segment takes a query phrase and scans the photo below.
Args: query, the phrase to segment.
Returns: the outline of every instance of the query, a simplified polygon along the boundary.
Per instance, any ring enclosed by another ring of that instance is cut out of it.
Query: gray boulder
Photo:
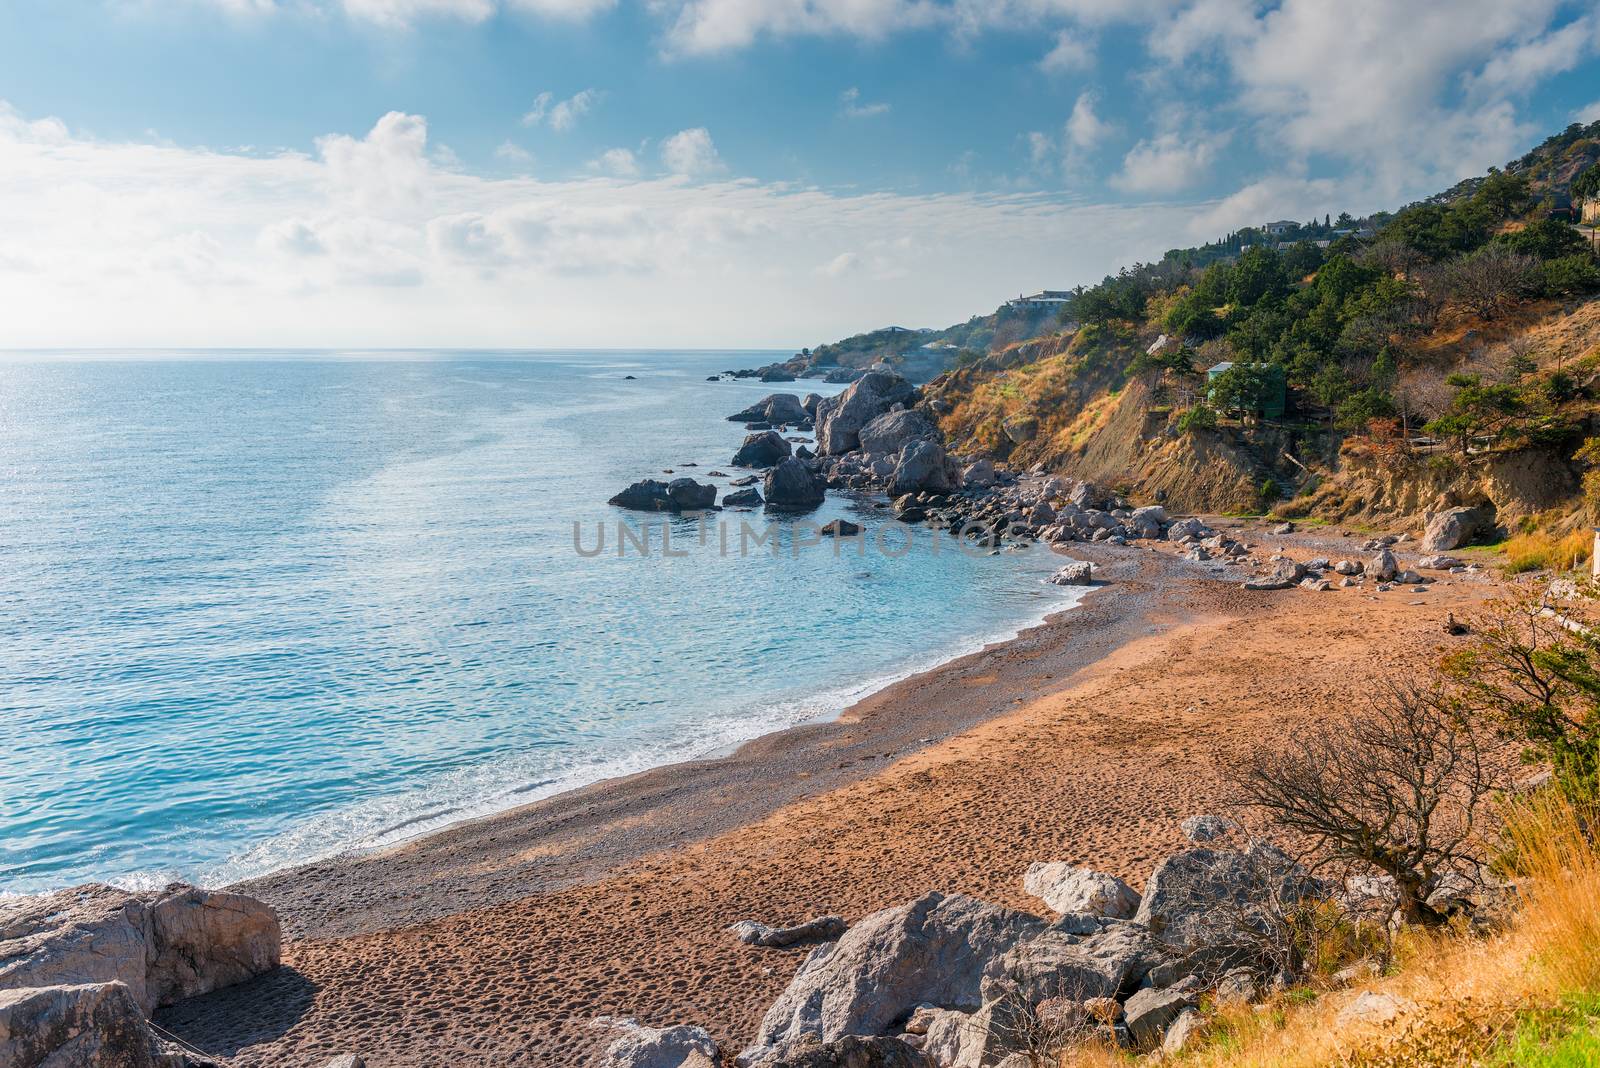
[[[1385,548],[1379,550],[1364,566],[1364,574],[1373,579],[1380,582],[1391,581],[1399,572],[1397,559],[1389,549]]]
[[[1439,554],[1422,556],[1417,563],[1417,567],[1426,570],[1438,570],[1449,571],[1465,565],[1465,561],[1458,557]]]
[[[766,1063],[767,1068],[943,1068],[925,1053],[898,1038],[847,1036],[825,1044],[804,1044]]]
[[[747,435],[740,447],[731,460],[732,465],[750,468],[768,468],[774,466],[791,455],[791,445],[784,437],[775,431],[768,430]]]
[[[677,478],[667,485],[667,496],[673,511],[699,511],[712,508],[715,504],[717,487],[711,484],[701,484],[690,478]]]
[[[1185,953],[1203,952],[1218,947],[1226,950],[1247,941],[1276,901],[1293,901],[1320,889],[1301,867],[1272,844],[1258,841],[1243,850],[1221,850],[1202,847],[1171,855],[1158,864],[1146,884],[1135,921],[1144,925],[1168,948]]]
[[[0,989],[0,1064],[10,1068],[190,1068],[201,1063],[156,1038],[142,1010],[127,986],[119,981],[87,984]]]
[[[874,419],[895,405],[909,403],[915,395],[914,387],[904,379],[890,372],[872,371],[863,375],[837,396],[823,399],[816,406],[816,437],[819,455],[838,455],[858,449],[860,431]]]
[[[764,501],[759,491],[752,487],[748,487],[725,495],[722,502],[725,508],[746,507],[760,507]]]
[[[931,440],[912,441],[905,446],[894,469],[890,491],[895,496],[922,491],[947,494],[952,488],[947,469],[945,452],[942,446]]]
[[[1194,994],[1184,990],[1147,988],[1136,992],[1124,1003],[1123,1009],[1125,1022],[1136,1046],[1147,1049],[1160,1045],[1170,1026],[1187,1010],[1196,1009],[1199,1001]]]
[[[1054,926],[1034,938],[1020,942],[990,963],[987,970],[986,1000],[992,1001],[1002,989],[1015,990],[1030,1006],[1052,998],[1076,1002],[1105,997],[1116,998],[1139,983],[1157,958],[1157,949],[1146,930],[1132,923],[1112,921],[1085,937]]]
[[[964,895],[930,892],[917,900],[864,917],[838,941],[814,949],[787,988],[767,1012],[758,1029],[754,1044],[741,1056],[744,1063],[764,1065],[779,1055],[779,1048],[810,1036],[827,1043],[846,1035],[878,1035],[922,1004],[968,1012],[982,1008],[981,985],[986,966],[1021,940],[1038,934],[1046,926],[1039,918],[982,902]]]
[[[729,421],[742,422],[766,422],[778,425],[803,423],[809,420],[810,414],[798,396],[787,393],[776,393],[768,396],[738,413],[727,417]]]
[[[45,987],[122,982],[142,1012],[243,981],[279,966],[281,933],[276,915],[269,906],[246,896],[174,884],[159,892],[133,893],[95,883],[50,894],[0,901],[0,988]]]
[[[813,474],[804,462],[790,457],[768,471],[765,477],[763,488],[767,508],[774,510],[805,511],[813,509],[821,504],[824,498],[824,486]]]
[[[1124,881],[1114,876],[1064,862],[1037,862],[1029,865],[1023,880],[1024,892],[1040,899],[1056,913],[1084,913],[1120,919],[1132,918],[1138,908],[1141,899]]]
[[[1304,566],[1294,561],[1285,559],[1276,562],[1271,570],[1265,574],[1248,579],[1243,584],[1243,588],[1249,590],[1277,590],[1288,589],[1299,583],[1306,573]]]
[[[976,488],[987,488],[993,486],[996,480],[996,473],[992,462],[987,459],[979,459],[965,468],[962,477],[963,484]]]
[[[937,441],[940,436],[936,427],[919,411],[911,408],[898,411],[890,411],[876,417],[859,431],[859,448],[868,454],[894,456],[899,453],[905,445],[913,441],[926,440]]]
[[[1441,553],[1460,548],[1470,543],[1488,522],[1488,518],[1481,509],[1458,507],[1444,510],[1428,519],[1419,550],[1426,554]]]
[[[829,941],[839,938],[847,929],[847,924],[840,916],[830,915],[815,918],[800,924],[786,927],[775,927],[752,920],[742,920],[728,928],[745,944],[771,948],[782,948],[805,942]]]
[[[1224,817],[1208,814],[1203,814],[1185,818],[1180,825],[1180,829],[1186,838],[1193,842],[1202,843],[1225,837],[1239,829],[1238,823]]]
[[[815,416],[817,406],[822,399],[821,396],[815,393],[808,393],[802,398],[801,403],[802,408],[808,416]]]
[[[718,1046],[708,1033],[702,1028],[682,1025],[665,1028],[645,1028],[630,1023],[626,1033],[614,1041],[607,1049],[601,1062],[602,1068],[717,1068],[719,1053]]]
[[[1083,561],[1071,561],[1054,573],[1049,580],[1052,584],[1066,586],[1086,586],[1092,584],[1093,564]]]

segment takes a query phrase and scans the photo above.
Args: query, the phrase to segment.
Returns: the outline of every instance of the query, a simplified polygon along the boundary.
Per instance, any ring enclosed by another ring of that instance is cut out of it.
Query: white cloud
[[[509,163],[520,165],[525,165],[531,163],[533,159],[532,153],[508,139],[496,147],[494,154],[496,158],[501,159]]]
[[[1497,51],[1478,74],[1469,81],[1473,89],[1481,94],[1526,92],[1548,77],[1571,70],[1600,49],[1600,16],[1586,15],[1545,33],[1536,35],[1512,48]]]
[[[1576,110],[1573,114],[1574,121],[1586,124],[1600,120],[1600,98],[1589,104]]]
[[[838,255],[819,267],[818,272],[823,275],[835,278],[851,273],[858,266],[859,258],[855,252],[845,252]]]
[[[850,87],[840,94],[841,113],[850,118],[866,118],[880,116],[886,114],[891,110],[891,106],[885,102],[862,103],[859,87]]]
[[[424,17],[449,17],[474,22],[482,21],[494,14],[496,7],[494,0],[342,0],[342,8],[352,18],[366,20],[382,25],[404,27]]]
[[[1112,127],[1097,116],[1095,109],[1097,98],[1094,93],[1086,91],[1077,97],[1071,114],[1065,124],[1064,130],[1068,144],[1078,149],[1086,151],[1094,148],[1110,134]]]
[[[551,91],[541,92],[521,120],[524,126],[548,125],[553,131],[564,132],[574,127],[578,121],[598,104],[603,95],[598,89],[586,88],[565,99],[557,99]]]
[[[1084,70],[1094,67],[1094,53],[1081,34],[1069,31],[1062,31],[1057,34],[1054,46],[1040,61],[1040,68],[1050,74],[1059,74]]]
[[[761,36],[819,35],[839,34],[876,39],[909,27],[928,25],[949,19],[950,9],[926,0],[683,0],[677,8],[667,36],[670,49],[681,53],[707,53],[745,47]]]
[[[1122,263],[1159,254],[1191,209],[1095,206],[1039,195],[845,195],[745,180],[489,178],[436,163],[422,117],[392,112],[363,134],[323,136],[315,152],[264,156],[90,139],[53,120],[28,120],[0,104],[0,290],[6,294],[0,346],[715,346],[808,345],[888,322],[949,324],[1018,292],[1093,280]],[[676,143],[703,163],[711,139],[692,136]]]
[[[482,22],[501,10],[519,11],[554,20],[581,21],[615,8],[617,0],[198,0],[233,16],[255,17],[278,13],[324,13],[337,10],[353,20],[390,28],[407,28],[422,20],[430,18],[460,19],[470,22]]]
[[[723,171],[725,167],[707,129],[702,126],[681,131],[665,139],[661,146],[661,160],[670,173],[692,178],[702,177]]]
[[[639,163],[634,152],[626,148],[616,147],[607,150],[589,164],[590,169],[617,177],[636,177],[640,172]]]
[[[1176,133],[1166,133],[1138,142],[1125,156],[1122,169],[1112,180],[1113,184],[1127,192],[1156,194],[1176,192],[1192,187],[1205,178],[1226,138],[1184,137]]]
[[[584,20],[615,8],[618,0],[508,0],[508,7],[514,10],[519,10],[546,17],[574,21]]]

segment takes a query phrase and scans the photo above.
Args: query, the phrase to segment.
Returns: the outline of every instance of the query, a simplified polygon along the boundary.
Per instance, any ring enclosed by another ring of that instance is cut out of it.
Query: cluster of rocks
[[[1243,588],[1254,590],[1278,590],[1297,586],[1320,592],[1335,588],[1363,587],[1369,580],[1377,592],[1386,592],[1400,586],[1410,586],[1420,591],[1435,580],[1421,571],[1443,571],[1455,574],[1467,573],[1474,570],[1458,558],[1436,553],[1419,558],[1415,568],[1403,567],[1390,547],[1400,540],[1392,535],[1363,543],[1362,549],[1373,554],[1366,560],[1317,558],[1301,563],[1280,555],[1272,557],[1270,569],[1246,581]]]
[[[980,901],[967,895],[930,892],[908,903],[871,914],[847,929],[832,916],[792,930],[830,939],[811,951],[734,1063],[746,1068],[1028,1068],[1076,1042],[1097,1038],[1131,1050],[1175,1052],[1205,1028],[1201,998],[1249,1000],[1288,981],[1241,941],[1238,923],[1253,902],[1282,901],[1329,891],[1281,851],[1262,841],[1238,841],[1231,848],[1202,844],[1238,831],[1230,821],[1204,815],[1185,821],[1184,831],[1198,845],[1160,861],[1140,894],[1116,877],[1064,862],[1035,863],[1023,876],[1023,887],[1055,915],[1045,917]],[[719,1053],[710,1035],[697,1028],[640,1029],[635,1026],[606,1053],[606,1068],[670,1068],[714,1062]],[[751,945],[794,944],[764,941],[775,929],[746,923],[733,930]]]

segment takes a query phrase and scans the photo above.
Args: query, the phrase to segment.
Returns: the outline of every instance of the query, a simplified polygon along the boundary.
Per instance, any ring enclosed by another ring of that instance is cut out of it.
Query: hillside
[[[1409,520],[1453,504],[1490,507],[1507,527],[1539,525],[1562,531],[1588,522],[1600,500],[1600,269],[1592,230],[1578,225],[1569,204],[1600,183],[1600,123],[1567,128],[1518,160],[1394,213],[1313,221],[1278,235],[1251,228],[1198,248],[1177,250],[1074,293],[1052,328],[1021,339],[992,338],[924,388],[924,402],[955,451],[1107,483],[1132,496],[1195,511],[1260,511],[1354,522]]]

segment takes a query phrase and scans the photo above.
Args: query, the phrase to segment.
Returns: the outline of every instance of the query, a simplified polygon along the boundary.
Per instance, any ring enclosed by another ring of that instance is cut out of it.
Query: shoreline
[[[473,823],[511,816],[572,793],[600,787],[675,766],[720,760],[735,756],[741,748],[785,732],[836,723],[889,688],[938,671],[953,662],[994,650],[1052,622],[1056,617],[1079,609],[1085,601],[1108,587],[1103,582],[1087,587],[1052,587],[1045,583],[1039,600],[1021,620],[998,629],[952,640],[944,652],[823,692],[815,702],[824,710],[796,719],[765,723],[757,719],[736,720],[738,736],[695,752],[695,741],[664,746],[639,767],[622,767],[639,761],[622,757],[598,769],[575,768],[558,774],[546,782],[500,791],[498,798],[531,793],[535,796],[502,805],[488,800],[481,806],[465,806],[467,814],[449,813],[442,821],[423,814],[373,836],[375,843],[343,847],[332,852],[272,865],[243,876],[208,879],[199,885],[232,889],[254,885],[286,874],[332,862],[384,856]],[[761,707],[780,710],[802,701],[798,694]],[[143,884],[164,885],[167,879],[144,879],[133,889],[147,889]],[[1035,542],[1030,551],[1055,556],[1047,545]],[[423,829],[396,835],[412,822],[428,824]],[[238,866],[232,859],[212,867],[212,872]],[[597,777],[585,773],[598,770]]]
[[[1141,885],[1157,858],[1182,847],[1181,820],[1225,805],[1229,768],[1321,711],[1360,702],[1394,665],[1449,648],[1441,622],[1481,604],[1498,586],[1489,575],[1443,576],[1428,592],[1349,590],[1242,591],[1242,570],[1187,562],[1174,550],[1072,548],[1105,566],[1117,585],[1017,638],[888,688],[833,724],[794,729],[747,744],[729,759],[682,764],[598,785],[371,857],[309,866],[242,886],[280,909],[286,933],[284,968],[249,983],[194,999],[157,1014],[160,1025],[239,1068],[312,1068],[341,1053],[360,1052],[372,1068],[423,1068],[432,1064],[558,1066],[592,1065],[613,1035],[592,1025],[596,1017],[633,1017],[650,1026],[697,1023],[735,1054],[808,951],[745,947],[725,929],[741,918],[788,924],[831,912],[851,920],[937,888],[1039,913],[1042,905],[1021,891],[1022,873],[1032,860],[1073,860]],[[1269,542],[1295,556],[1352,555],[1362,536],[1315,530]],[[1268,541],[1261,523],[1217,521],[1257,541]]]
[[[959,713],[951,708],[925,708],[915,723],[886,722],[886,714],[919,699],[925,687],[947,687],[951,699],[992,674],[1017,674],[1018,660],[1068,655],[1068,675],[1090,665],[1118,645],[1149,632],[1148,610],[1157,576],[1147,576],[1146,556],[1157,571],[1188,570],[1182,562],[1130,551],[1112,552],[1086,543],[1072,545],[1072,555],[1096,563],[1097,582],[1070,604],[1053,605],[999,637],[967,639],[979,647],[945,656],[931,664],[862,683],[863,696],[825,715],[769,730],[715,751],[569,787],[524,804],[469,817],[381,846],[354,849],[230,882],[224,888],[266,900],[283,912],[286,937],[342,937],[500,902],[499,879],[437,894],[437,876],[471,855],[473,867],[483,866],[485,852],[535,851],[526,863],[512,863],[518,893],[551,891],[596,877],[660,848],[698,841],[759,818],[784,805],[870,776],[875,769],[1009,710],[1001,701]],[[393,882],[430,888],[434,897],[423,910],[410,900],[402,917],[391,899],[409,896]],[[332,886],[356,900],[332,910],[313,904]],[[641,813],[653,821],[676,821],[678,830],[639,833]],[[360,892],[364,872],[381,871],[377,892]],[[714,794],[722,801],[706,819],[694,810]],[[1039,679],[1007,679],[1037,697]],[[574,851],[556,860],[547,853],[557,843]],[[724,791],[736,784],[741,792],[733,805]],[[859,725],[868,736],[840,741]],[[1054,671],[1042,678],[1067,683]]]

